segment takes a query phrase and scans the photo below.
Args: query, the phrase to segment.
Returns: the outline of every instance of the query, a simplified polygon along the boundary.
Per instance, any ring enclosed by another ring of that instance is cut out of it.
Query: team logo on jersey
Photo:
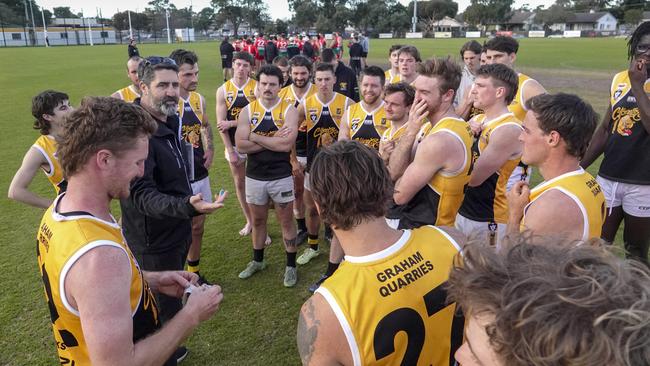
[[[636,103],[637,101],[635,97],[633,96],[628,96],[627,101],[627,102],[632,103]]]
[[[372,118],[366,118],[363,123],[365,125],[372,125],[373,123],[373,122]]]
[[[259,116],[260,118],[260,114],[259,112],[255,112],[252,117],[251,120],[251,125],[256,128],[260,121]],[[266,116],[263,117],[266,118]]]
[[[226,96],[226,99],[229,104],[231,104],[233,102],[234,98],[234,96],[232,92],[228,92]]]
[[[316,112],[314,112],[310,111],[310,120],[315,123],[316,122],[318,117],[317,116]]]
[[[340,89],[346,89],[347,87],[347,82],[341,82],[339,83]]]
[[[613,95],[613,99],[617,99],[622,95],[623,91],[627,86],[627,84],[625,83],[621,83],[617,85],[617,88]]]
[[[343,114],[342,113],[342,109],[341,108],[337,108],[336,110],[336,114],[339,115]]]
[[[355,131],[359,127],[360,121],[360,119],[358,118],[354,118],[351,122],[350,127],[351,125],[351,130]]]
[[[387,121],[386,118],[382,118],[380,122],[381,125],[386,125]]]

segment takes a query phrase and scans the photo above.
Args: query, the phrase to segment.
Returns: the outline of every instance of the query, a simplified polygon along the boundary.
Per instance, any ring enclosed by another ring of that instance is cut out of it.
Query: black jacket
[[[178,116],[168,117],[166,122],[156,120],[158,128],[149,140],[149,152],[145,163],[143,176],[132,183],[129,199],[121,199],[122,221],[123,232],[129,246],[134,253],[147,254],[164,252],[180,245],[186,248],[191,240],[191,218],[198,214],[189,201],[192,191],[188,178],[184,149],[181,141]]]
[[[352,69],[348,67],[342,62],[338,60],[338,64],[335,72],[336,82],[334,86],[334,91],[345,95],[350,98],[356,102],[359,102],[359,92],[356,75]]]
[[[272,63],[274,59],[278,56],[278,50],[275,41],[270,40],[266,43],[265,48],[265,59],[267,63]]]

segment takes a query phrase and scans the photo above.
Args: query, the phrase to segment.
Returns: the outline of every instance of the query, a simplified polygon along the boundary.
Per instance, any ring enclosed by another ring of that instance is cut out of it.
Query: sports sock
[[[199,263],[200,259],[194,260],[196,261],[187,260],[187,270],[190,272],[194,273],[198,273],[199,271]]]
[[[339,263],[336,263],[328,262],[328,266],[325,275],[329,277],[329,276],[333,275],[336,270],[338,269],[339,265]]]
[[[254,261],[259,262],[263,262],[264,258],[264,249],[254,249],[253,258]]]
[[[318,235],[316,235],[308,234],[308,244],[312,250],[318,251],[319,249],[319,244]]]
[[[306,223],[305,218],[296,218],[297,226],[299,231],[307,231]]]
[[[296,257],[297,253],[296,252],[290,253],[291,252],[286,252],[287,262],[287,266],[290,267],[296,267]]]

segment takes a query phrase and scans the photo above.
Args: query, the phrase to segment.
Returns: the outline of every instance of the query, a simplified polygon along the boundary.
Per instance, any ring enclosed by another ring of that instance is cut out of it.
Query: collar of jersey
[[[581,167],[577,168],[579,169],[573,171],[562,174],[558,176],[547,181],[545,181],[536,186],[533,190],[538,190],[544,187],[557,181],[570,176],[579,175],[583,174],[586,171]]]
[[[71,221],[81,219],[87,219],[97,221],[101,223],[105,224],[111,227],[119,229],[121,227],[117,223],[114,217],[111,215],[112,222],[101,219],[87,212],[83,211],[76,211],[64,213],[59,213],[58,208],[60,200],[65,194],[65,192],[57,196],[52,205],[52,216],[54,220],[59,222],[66,221]]]
[[[363,256],[353,256],[345,255],[344,259],[348,262],[357,264],[361,264],[368,263],[380,260],[387,258],[391,256],[403,248],[408,242],[411,236],[411,230],[403,230],[401,237],[394,243],[388,247],[378,252],[377,252]]]

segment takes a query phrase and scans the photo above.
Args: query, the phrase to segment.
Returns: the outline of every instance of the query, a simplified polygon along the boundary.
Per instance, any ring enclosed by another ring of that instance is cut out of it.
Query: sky
[[[85,16],[96,16],[99,8],[103,17],[109,17],[118,11],[130,10],[135,11],[143,11],[149,0],[110,0],[108,5],[106,0],[36,0],[37,4],[42,7],[51,11],[53,7],[66,6],[71,8],[74,13],[83,11]],[[272,18],[276,19],[290,18],[288,2],[281,0],[264,0],[268,7]],[[184,8],[192,5],[196,12],[209,5],[211,0],[170,0],[178,8]],[[547,6],[553,4],[555,0],[515,0],[514,6],[517,7],[527,3],[532,10],[539,5],[543,5]],[[470,4],[470,0],[457,0],[459,7],[459,12],[461,12]],[[404,4],[408,4],[410,0],[398,0]]]

